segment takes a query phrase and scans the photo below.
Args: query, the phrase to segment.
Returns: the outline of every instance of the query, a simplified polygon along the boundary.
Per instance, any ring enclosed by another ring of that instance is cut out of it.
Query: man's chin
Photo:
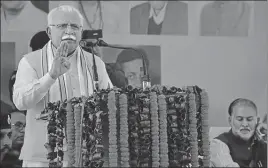
[[[239,135],[242,140],[248,141],[253,135],[252,133],[247,133],[249,134],[241,134]]]
[[[22,140],[17,140],[16,142],[12,144],[12,148],[16,149],[20,149],[23,145],[24,141]]]

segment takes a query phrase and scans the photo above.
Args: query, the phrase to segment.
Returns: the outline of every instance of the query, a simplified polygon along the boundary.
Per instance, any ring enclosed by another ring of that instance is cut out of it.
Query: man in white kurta
[[[41,111],[43,111],[47,102],[54,102],[60,100],[69,99],[73,97],[88,96],[92,94],[94,89],[93,77],[94,75],[92,67],[93,63],[91,54],[83,50],[78,44],[81,39],[83,22],[83,18],[79,11],[70,6],[61,6],[52,10],[48,15],[48,25],[47,32],[50,40],[44,48],[24,55],[19,64],[14,87],[13,97],[14,103],[19,110],[27,110],[25,134],[25,138],[20,157],[23,162],[23,167],[48,167],[48,161],[46,157],[47,152],[44,146],[46,142],[46,137],[47,133],[46,122],[42,120],[36,120],[36,116],[40,115]],[[112,86],[103,61],[98,57],[96,57],[96,63],[100,89],[105,89]],[[66,161],[62,163],[66,166]]]

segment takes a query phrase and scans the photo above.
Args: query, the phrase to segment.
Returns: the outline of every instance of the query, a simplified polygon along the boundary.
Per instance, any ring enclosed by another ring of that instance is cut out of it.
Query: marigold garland
[[[117,142],[117,130],[116,109],[117,111],[116,106],[115,93],[116,92],[112,91],[108,94],[108,108],[109,126],[109,167],[118,167],[117,160],[118,156],[117,151],[118,153]]]
[[[152,148],[152,152],[151,150],[152,156],[152,167],[159,167],[160,163],[159,162],[159,124],[158,109],[157,100],[157,96],[155,92],[151,92],[150,95],[150,105],[151,123],[151,130]]]
[[[121,155],[120,162],[121,162],[120,166],[123,167],[129,167],[129,152],[128,135],[128,110],[127,97],[125,94],[121,94],[119,97],[120,116],[120,149]]]
[[[169,166],[168,149],[168,143],[167,126],[167,109],[166,105],[165,96],[162,94],[158,96],[159,114],[159,141],[160,139],[159,147],[160,167],[162,167],[164,168]]]
[[[210,165],[210,147],[208,139],[209,139],[209,131],[208,114],[208,110],[209,106],[208,99],[208,95],[206,91],[204,90],[203,89],[200,95],[201,95],[201,103],[202,127],[202,133],[203,151],[204,152],[203,165],[205,167],[209,167]]]
[[[189,127],[190,131],[191,143],[190,141],[191,147],[191,163],[192,167],[198,167],[198,149],[197,134],[198,134],[196,126],[197,126],[196,114],[196,110],[195,95],[192,93],[191,92],[188,96],[189,110],[189,118],[190,122]]]
[[[74,114],[71,100],[67,102],[67,106],[66,109],[67,113],[66,117],[67,119],[66,123],[67,141],[67,149],[68,163],[68,167],[73,167],[75,163],[75,125]]]
[[[81,149],[81,141],[80,137],[82,137],[82,132],[80,130],[81,124],[82,126],[81,121],[82,109],[82,105],[83,107],[82,103],[77,103],[79,104],[74,104],[74,112],[75,128],[75,166],[77,167],[81,166],[79,164],[80,153]]]
[[[145,90],[129,87],[124,90],[114,88],[97,92],[87,98],[74,98],[66,102],[61,102],[49,103],[45,113],[49,113],[48,126],[48,141],[45,145],[48,151],[49,167],[63,167],[63,155],[66,154],[68,167],[102,167],[104,151],[103,148],[103,128],[102,116],[108,113],[109,129],[109,149],[108,167],[167,167],[171,166],[182,167],[209,167],[210,155],[209,157],[208,116],[208,94],[203,90],[198,96],[195,88],[189,87],[182,89],[174,87],[156,86]],[[63,139],[66,137],[67,143],[67,151],[64,153]],[[199,166],[198,157],[200,150],[203,155]],[[102,109],[107,105],[108,112]],[[200,144],[197,140],[201,140]],[[200,125],[202,127],[197,129]]]

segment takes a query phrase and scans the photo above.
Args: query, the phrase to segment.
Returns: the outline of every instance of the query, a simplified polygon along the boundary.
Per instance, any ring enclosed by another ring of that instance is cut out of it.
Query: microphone
[[[92,55],[93,69],[93,77],[94,81],[93,81],[96,91],[99,91],[99,82],[97,68],[95,58],[94,50],[94,46],[96,46],[96,42],[95,44],[92,40],[88,39],[82,39],[79,43],[79,45],[83,48],[85,48],[89,53],[91,50]]]
[[[98,41],[94,42],[90,39],[82,39],[79,44],[83,47],[100,46],[98,47],[111,47],[111,45],[109,45],[105,42],[102,40],[98,39],[96,40]]]
[[[121,49],[128,49],[132,50],[136,52],[141,55],[143,66],[143,70],[144,68],[143,72],[144,72],[142,79],[142,86],[143,90],[144,90],[149,87],[151,87],[150,77],[148,72],[148,68],[146,62],[145,63],[145,58],[144,54],[140,51],[139,50],[139,49],[131,47],[127,47],[118,45],[111,45],[107,43],[100,39],[98,39],[96,43],[94,44],[99,46],[101,47],[105,47]]]

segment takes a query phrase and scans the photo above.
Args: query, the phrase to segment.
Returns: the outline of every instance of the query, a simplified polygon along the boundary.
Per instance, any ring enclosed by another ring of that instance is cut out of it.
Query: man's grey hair
[[[59,11],[66,12],[76,12],[78,15],[81,21],[81,26],[83,26],[83,21],[84,19],[82,15],[79,10],[72,6],[68,5],[63,5],[59,6],[53,9],[49,12],[47,18],[48,24],[49,26],[52,22],[54,13]]]

